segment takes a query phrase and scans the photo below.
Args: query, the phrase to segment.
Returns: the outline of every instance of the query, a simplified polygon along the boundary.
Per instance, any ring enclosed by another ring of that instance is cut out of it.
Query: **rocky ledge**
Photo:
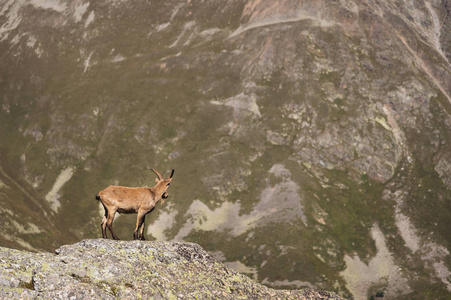
[[[94,240],[84,240],[75,244],[62,246],[53,253],[35,253],[4,248],[0,247],[0,299],[173,299],[342,299],[334,293],[310,290],[274,290],[254,282],[249,278],[226,267],[210,255],[197,244],[189,243],[164,242],[120,241],[98,239]]]

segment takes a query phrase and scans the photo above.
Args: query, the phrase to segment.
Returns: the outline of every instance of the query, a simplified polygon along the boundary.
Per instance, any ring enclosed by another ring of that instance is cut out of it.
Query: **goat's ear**
[[[155,178],[155,182],[158,183],[159,183],[159,179],[157,178]]]

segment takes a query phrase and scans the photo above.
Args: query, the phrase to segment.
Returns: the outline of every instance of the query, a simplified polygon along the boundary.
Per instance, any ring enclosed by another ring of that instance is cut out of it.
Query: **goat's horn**
[[[150,169],[158,176],[159,180],[163,180],[163,178],[161,174],[157,171],[153,169]]]
[[[171,173],[168,179],[172,178],[174,173],[174,169],[172,169]]]

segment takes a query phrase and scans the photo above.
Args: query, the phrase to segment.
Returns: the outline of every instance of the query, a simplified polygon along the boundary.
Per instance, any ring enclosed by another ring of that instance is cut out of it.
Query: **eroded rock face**
[[[44,253],[36,253],[0,248],[0,298],[5,299],[144,299],[150,298],[157,299],[323,299],[342,299],[333,293],[309,290],[273,290],[254,282],[249,278],[226,267],[196,244],[190,243],[162,242],[116,241],[100,239],[96,240],[85,240],[73,245],[66,245],[56,250],[56,254]]]
[[[103,214],[93,196],[107,185],[153,186],[155,174],[147,169],[176,170],[168,201],[147,218],[146,238],[197,242],[223,262],[274,288],[313,288],[331,290],[350,298],[384,294],[386,298],[408,297],[410,292],[421,298],[445,298],[451,291],[451,129],[450,0],[207,0],[125,1],[113,0],[0,0],[0,245],[15,248],[53,251],[58,246],[100,236],[99,225]],[[124,215],[115,221],[116,234],[123,239],[130,238],[137,219]]]

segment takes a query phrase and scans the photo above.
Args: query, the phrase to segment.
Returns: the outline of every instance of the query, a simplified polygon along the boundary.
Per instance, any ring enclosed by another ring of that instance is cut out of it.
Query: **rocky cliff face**
[[[387,297],[443,297],[451,291],[451,79],[450,0],[424,0],[256,1],[118,1],[10,0],[0,2],[0,190],[1,244],[18,248],[51,250],[62,244],[90,237],[100,237],[101,212],[93,196],[107,185],[150,186],[155,176],[149,169],[176,170],[168,201],[148,216],[147,236],[155,239],[197,242],[230,267],[274,288],[311,287],[335,291],[347,297],[364,298],[383,294]],[[114,225],[120,238],[131,238],[135,217],[120,216]]]
[[[149,299],[299,299],[341,299],[337,294],[307,289],[294,291],[269,289],[226,267],[202,249],[199,245],[190,243],[158,242],[118,242],[109,240],[85,240],[76,244],[64,246],[56,250],[56,254],[44,253],[40,254],[4,248],[0,248],[0,298],[5,299]]]

